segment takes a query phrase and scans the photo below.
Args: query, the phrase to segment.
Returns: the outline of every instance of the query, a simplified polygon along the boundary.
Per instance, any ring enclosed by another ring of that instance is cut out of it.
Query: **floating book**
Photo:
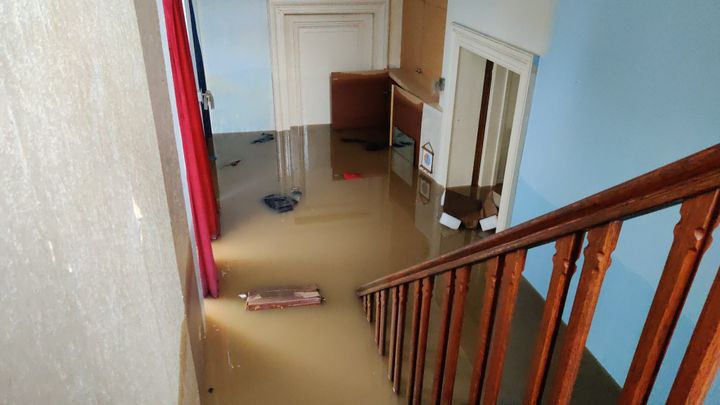
[[[305,286],[281,287],[252,290],[247,293],[246,310],[251,311],[294,307],[316,305],[321,304],[324,299],[320,294],[318,287],[314,284]]]

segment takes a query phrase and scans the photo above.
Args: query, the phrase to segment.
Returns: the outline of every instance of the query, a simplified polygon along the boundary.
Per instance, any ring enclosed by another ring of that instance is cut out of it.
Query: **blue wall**
[[[540,60],[520,172],[512,224],[517,224],[720,142],[720,2],[713,0],[668,1],[558,0],[553,32],[547,52]],[[623,383],[672,239],[672,230],[679,217],[676,207],[626,222],[603,289],[588,343],[590,349],[618,382]],[[651,403],[663,403],[711,283],[720,263],[720,235],[716,235],[716,241],[706,255],[651,397]],[[543,295],[549,282],[552,247],[537,248],[529,254],[526,276]],[[707,403],[720,403],[720,385],[717,380]]]
[[[196,10],[209,89],[213,93],[215,100],[215,109],[211,111],[214,133],[259,131],[274,129],[272,89],[272,75],[268,19],[266,0],[198,0]]]

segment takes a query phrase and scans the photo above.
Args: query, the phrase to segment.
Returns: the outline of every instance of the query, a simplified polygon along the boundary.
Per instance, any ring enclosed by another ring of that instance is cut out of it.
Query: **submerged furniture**
[[[400,69],[389,70],[362,72],[332,72],[331,77],[331,127],[335,130],[343,130],[365,128],[385,128],[388,145],[393,145],[393,134],[396,129],[414,140],[413,164],[417,165],[420,147],[424,103],[438,109],[438,95],[422,89],[420,85]],[[416,94],[423,94],[424,99]]]

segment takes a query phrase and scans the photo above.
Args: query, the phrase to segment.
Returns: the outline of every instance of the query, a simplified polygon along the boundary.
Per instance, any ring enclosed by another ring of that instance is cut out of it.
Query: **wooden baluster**
[[[720,268],[716,276],[687,348],[669,395],[667,404],[674,405],[680,404],[689,405],[702,404],[707,393],[711,386],[720,366]]]
[[[453,394],[459,353],[461,334],[465,304],[468,288],[470,267],[466,266],[457,270],[455,274],[455,289],[452,306],[452,315],[444,371],[443,384],[441,392],[441,403],[445,405],[452,405]]]
[[[397,320],[398,310],[398,287],[393,287],[391,290],[391,305],[390,328],[388,351],[388,371],[387,375],[389,380],[393,381],[395,359],[396,345]]]
[[[362,298],[363,314],[367,319],[367,295],[363,295]]]
[[[587,235],[588,245],[584,251],[584,262],[569,322],[562,345],[559,350],[557,366],[550,388],[548,403],[556,405],[564,405],[569,403],[597,303],[605,274],[611,263],[611,255],[616,246],[621,227],[621,222],[615,221],[591,229]]]
[[[417,348],[419,331],[421,304],[421,280],[417,280],[413,282],[413,306],[412,310],[410,343],[409,362],[408,381],[406,395],[408,403],[412,403],[412,398],[414,390],[415,361],[417,354]]]
[[[378,352],[381,356],[385,356],[386,328],[386,321],[387,313],[386,309],[387,301],[387,290],[382,290],[380,293],[380,299],[379,312],[377,320],[379,327],[380,332],[379,333]]]
[[[479,404],[485,372],[489,348],[490,338],[494,321],[497,296],[499,270],[502,267],[503,259],[500,255],[486,261],[486,268],[484,274],[485,282],[481,305],[481,311],[479,316],[477,338],[470,388],[469,399],[468,404],[475,405]]]
[[[504,263],[502,267],[496,312],[488,357],[486,375],[483,387],[481,403],[485,405],[496,405],[499,394],[505,355],[508,344],[513,314],[518,290],[524,267],[526,255],[526,249],[521,249],[505,255]]]
[[[367,299],[367,318],[368,322],[372,322],[373,310],[374,306],[373,305],[373,294],[368,294]]]
[[[419,326],[419,332],[418,337],[414,371],[413,395],[409,400],[412,404],[419,405],[422,403],[422,394],[424,373],[428,331],[433,284],[433,277],[427,277],[422,280],[422,297]]]
[[[372,297],[373,299],[373,294],[369,294],[365,297],[367,297],[366,308],[367,306],[366,314],[366,318],[368,322],[372,322],[373,308],[373,302]]]
[[[437,342],[435,369],[433,377],[433,383],[431,403],[438,404],[440,400],[446,355],[448,335],[449,333],[450,321],[454,291],[455,270],[443,273],[444,290],[441,307],[441,317],[439,323],[439,334]]]
[[[540,403],[544,389],[551,358],[556,341],[557,333],[559,328],[571,278],[576,270],[576,262],[581,251],[584,233],[580,232],[560,238],[555,245],[556,251],[553,257],[553,267],[542,318],[534,350],[524,401],[524,405],[536,405]]]
[[[380,324],[379,320],[380,316],[380,293],[375,291],[373,300],[374,302],[374,316],[373,316],[375,324],[375,333],[374,337],[376,345],[379,347],[380,328]]]
[[[396,351],[393,380],[393,392],[398,393],[400,388],[403,353],[404,334],[405,324],[405,319],[407,296],[407,285],[403,284],[399,286],[398,295],[398,316],[396,328],[397,328],[396,334],[395,351]]]
[[[618,403],[625,405],[646,403],[650,393],[699,264],[705,251],[711,243],[713,230],[718,224],[718,211],[720,203],[720,191],[716,190],[684,201],[680,210],[681,217],[674,230],[674,240],[668,256],[633,359]]]

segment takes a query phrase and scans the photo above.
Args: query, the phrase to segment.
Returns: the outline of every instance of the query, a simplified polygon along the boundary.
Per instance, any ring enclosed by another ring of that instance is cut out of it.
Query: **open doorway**
[[[449,141],[445,144],[446,168],[446,178],[445,183],[451,203],[461,202],[464,211],[475,210],[478,218],[470,218],[475,221],[495,215],[489,223],[499,231],[509,226],[511,210],[515,191],[524,134],[528,97],[533,71],[533,55],[458,25],[453,25],[452,30],[447,93],[443,126],[443,132]]]
[[[492,187],[501,188],[507,163],[509,144],[518,89],[519,75],[500,65],[486,59],[461,47],[458,68],[458,74],[447,181],[447,187],[469,186]]]

